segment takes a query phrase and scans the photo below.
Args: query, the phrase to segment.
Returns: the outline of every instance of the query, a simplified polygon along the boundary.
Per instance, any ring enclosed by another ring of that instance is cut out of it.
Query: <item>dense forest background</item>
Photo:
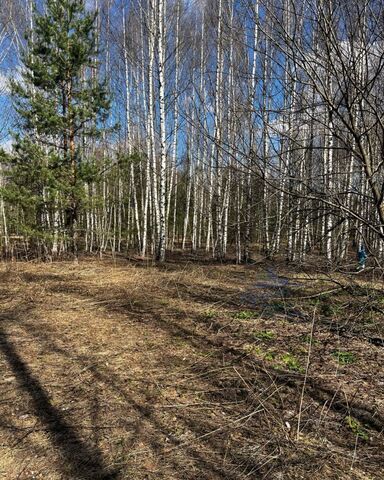
[[[383,96],[384,26],[383,0],[203,0],[97,0],[84,2],[71,0],[3,0],[0,15],[0,139],[3,149],[1,154],[0,243],[2,255],[9,258],[51,258],[85,253],[134,252],[164,260],[168,249],[180,248],[195,251],[203,248],[218,260],[235,251],[237,262],[248,262],[255,250],[270,258],[281,254],[290,261],[304,261],[307,254],[320,254],[328,263],[343,262],[362,243],[377,260],[384,256],[384,100]]]

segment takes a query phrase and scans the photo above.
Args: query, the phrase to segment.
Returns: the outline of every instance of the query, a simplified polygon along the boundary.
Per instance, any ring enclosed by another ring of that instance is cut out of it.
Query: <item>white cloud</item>
[[[7,152],[11,152],[13,148],[13,141],[12,139],[8,139],[1,142],[0,143],[0,149],[4,149]]]

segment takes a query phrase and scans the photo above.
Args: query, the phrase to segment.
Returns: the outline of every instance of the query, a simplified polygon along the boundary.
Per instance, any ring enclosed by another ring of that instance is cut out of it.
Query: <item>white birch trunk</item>
[[[167,170],[166,153],[166,123],[165,100],[165,27],[164,22],[166,9],[165,0],[158,0],[158,16],[157,20],[158,24],[158,69],[159,91],[159,105],[160,127],[160,162],[159,185],[159,198],[160,202],[159,209],[158,230],[158,244],[157,248],[156,259],[161,262],[165,261],[166,243],[166,174]]]

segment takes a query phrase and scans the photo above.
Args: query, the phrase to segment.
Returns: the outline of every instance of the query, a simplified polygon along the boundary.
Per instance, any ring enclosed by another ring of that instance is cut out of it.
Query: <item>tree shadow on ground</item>
[[[102,460],[102,452],[96,448],[88,445],[80,438],[76,431],[64,418],[59,410],[53,406],[47,393],[38,380],[33,374],[27,364],[19,354],[4,330],[0,327],[0,349],[16,379],[20,389],[26,393],[30,400],[35,415],[49,434],[52,442],[61,454],[65,462],[63,470],[69,472],[72,478],[84,480],[113,480],[119,478],[118,471],[108,471]]]

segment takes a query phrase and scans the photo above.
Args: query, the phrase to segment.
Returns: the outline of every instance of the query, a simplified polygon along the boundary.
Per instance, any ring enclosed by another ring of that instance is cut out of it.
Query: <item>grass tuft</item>
[[[275,338],[275,334],[273,331],[265,330],[261,330],[263,331],[254,332],[254,337],[261,340],[271,340]]]
[[[339,364],[346,365],[355,363],[357,361],[356,357],[352,352],[344,351],[335,351],[331,353],[337,360]]]

